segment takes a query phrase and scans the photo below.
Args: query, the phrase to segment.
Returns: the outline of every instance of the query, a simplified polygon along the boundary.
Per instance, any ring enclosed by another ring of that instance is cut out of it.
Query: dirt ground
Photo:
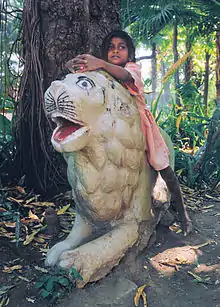
[[[124,276],[133,282],[139,287],[146,284],[145,290],[147,301],[147,307],[186,307],[190,306],[201,307],[220,307],[220,214],[219,210],[220,202],[220,197],[219,192],[201,191],[196,191],[183,187],[183,193],[188,210],[193,222],[194,230],[191,235],[184,237],[180,231],[178,225],[175,224],[170,227],[160,226],[157,230],[156,240],[149,250],[143,252],[134,262],[129,264],[123,262],[105,279],[110,279],[116,277]],[[0,239],[0,306],[18,307],[43,306],[50,306],[47,300],[39,300],[39,295],[37,290],[34,286],[35,282],[42,276],[43,260],[45,254],[42,250],[41,245],[30,244],[17,250],[13,244],[4,239]],[[62,306],[84,306],[77,301],[81,294],[86,295],[88,287],[90,295],[102,281],[89,285],[84,289],[74,289],[70,297],[62,301]],[[18,268],[10,271],[10,268],[16,268],[15,265],[21,265]],[[143,302],[140,301],[139,307],[144,306]],[[135,306],[131,300],[131,305],[125,307],[130,307]],[[68,304],[71,299],[72,305]]]

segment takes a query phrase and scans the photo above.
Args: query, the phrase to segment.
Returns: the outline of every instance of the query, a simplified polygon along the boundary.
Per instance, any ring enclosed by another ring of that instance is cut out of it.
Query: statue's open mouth
[[[54,112],[51,117],[54,123],[55,122],[57,126],[53,132],[53,134],[51,140],[54,147],[57,151],[62,152],[69,152],[76,151],[80,150],[85,147],[89,140],[89,136],[90,128],[83,122],[75,118],[70,120],[64,115],[61,115],[61,114],[57,112],[57,113]]]
[[[74,122],[70,121],[65,118],[60,117],[57,117],[53,118],[53,120],[57,125],[57,127],[54,132],[53,135],[54,140],[57,142],[63,142],[66,138],[74,133],[78,130],[84,127],[85,126],[81,123],[78,123],[78,121]]]

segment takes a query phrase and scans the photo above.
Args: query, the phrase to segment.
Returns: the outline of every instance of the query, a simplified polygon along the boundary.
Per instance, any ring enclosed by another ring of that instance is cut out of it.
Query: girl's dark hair
[[[104,38],[101,49],[101,56],[103,60],[107,61],[108,57],[108,52],[112,38],[117,37],[122,39],[125,41],[128,48],[128,51],[129,61],[134,62],[136,62],[135,55],[135,47],[133,42],[131,38],[128,34],[127,32],[120,30],[115,30],[111,32]]]

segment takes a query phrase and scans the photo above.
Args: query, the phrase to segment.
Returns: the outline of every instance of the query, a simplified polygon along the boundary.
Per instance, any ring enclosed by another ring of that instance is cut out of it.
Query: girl
[[[66,65],[71,72],[78,72],[93,71],[99,69],[103,69],[110,74],[120,82],[129,90],[130,94],[136,96],[136,101],[141,117],[141,125],[142,131],[146,139],[148,161],[155,170],[159,171],[167,186],[177,207],[177,212],[179,213],[183,230],[185,235],[192,231],[192,224],[185,207],[181,193],[180,187],[177,179],[172,169],[169,164],[169,151],[161,135],[158,127],[151,113],[147,108],[145,103],[144,88],[141,76],[140,66],[135,63],[135,48],[131,38],[125,31],[117,30],[108,34],[105,38],[102,45],[102,57],[101,59],[88,54],[79,55],[72,60],[68,61]]]

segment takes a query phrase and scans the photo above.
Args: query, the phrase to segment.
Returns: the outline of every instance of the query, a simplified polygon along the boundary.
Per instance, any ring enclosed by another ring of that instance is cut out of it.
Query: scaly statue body
[[[57,125],[52,137],[52,142],[55,149],[63,154],[67,164],[68,179],[71,186],[76,207],[76,217],[72,231],[65,240],[57,244],[49,251],[46,261],[47,265],[57,265],[68,269],[74,265],[85,280],[77,285],[83,287],[86,283],[100,279],[112,269],[132,246],[142,249],[147,246],[149,238],[154,230],[162,212],[166,209],[169,203],[169,197],[166,186],[161,178],[146,162],[145,141],[140,128],[140,118],[134,97],[109,75],[103,72],[86,72],[88,73],[70,74],[62,81],[54,81],[45,94],[45,105],[47,114]],[[166,134],[171,154],[171,164],[173,164],[173,152],[171,142]],[[157,206],[156,211],[152,206],[152,196]]]

